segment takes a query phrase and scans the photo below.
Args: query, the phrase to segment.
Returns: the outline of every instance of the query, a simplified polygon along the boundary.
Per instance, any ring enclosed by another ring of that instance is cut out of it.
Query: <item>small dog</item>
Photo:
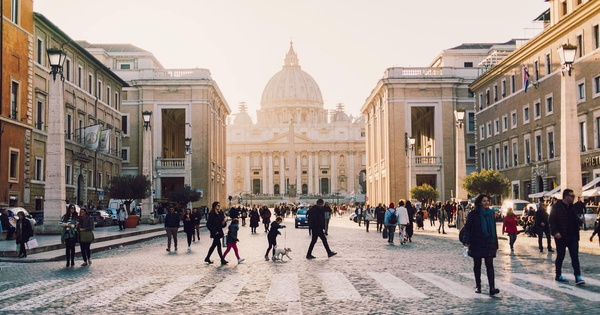
[[[291,248],[276,248],[275,252],[278,260],[282,260],[283,256],[285,256],[289,259],[292,260],[288,253],[292,252]]]

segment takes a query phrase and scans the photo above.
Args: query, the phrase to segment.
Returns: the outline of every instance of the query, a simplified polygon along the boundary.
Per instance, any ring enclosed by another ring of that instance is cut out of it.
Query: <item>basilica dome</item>
[[[290,48],[286,56],[283,68],[270,79],[265,88],[262,95],[261,105],[261,109],[291,107],[295,108],[300,107],[306,107],[323,109],[323,98],[319,87],[315,80],[306,72],[302,70],[299,64],[299,60],[293,48],[293,43],[290,43]]]

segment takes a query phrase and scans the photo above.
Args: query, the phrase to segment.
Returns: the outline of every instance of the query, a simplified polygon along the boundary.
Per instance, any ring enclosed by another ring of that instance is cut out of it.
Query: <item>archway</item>
[[[302,184],[302,194],[304,195],[308,194],[308,188],[307,184]]]

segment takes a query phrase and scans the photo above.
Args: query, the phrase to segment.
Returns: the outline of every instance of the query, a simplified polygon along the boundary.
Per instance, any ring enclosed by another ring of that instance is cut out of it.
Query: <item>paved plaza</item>
[[[504,314],[519,312],[530,314],[591,314],[600,309],[600,267],[597,254],[583,252],[580,256],[586,286],[576,287],[571,275],[570,260],[567,255],[563,274],[571,281],[565,285],[553,282],[553,255],[539,252],[532,239],[522,238],[516,241],[516,255],[511,255],[506,241],[502,239],[495,267],[500,295],[492,298],[485,294],[474,294],[471,259],[462,257],[462,249],[452,228],[443,238],[431,229],[416,232],[412,243],[388,245],[372,224],[370,233],[345,218],[332,219],[329,238],[330,247],[339,254],[329,259],[319,241],[313,253],[318,258],[309,262],[304,258],[310,240],[307,228],[294,229],[291,217],[284,222],[288,227],[278,239],[280,246],[290,247],[292,260],[280,262],[265,261],[263,257],[267,246],[266,234],[259,228],[258,235],[251,235],[249,227],[240,227],[240,255],[247,260],[238,265],[232,251],[228,256],[229,265],[221,266],[214,253],[215,265],[203,263],[210,242],[205,229],[202,234],[200,243],[192,243],[192,251],[187,251],[183,234],[179,234],[178,252],[166,253],[166,239],[161,237],[145,242],[93,254],[92,267],[83,267],[65,268],[64,262],[30,263],[0,263],[0,314],[263,314]],[[483,271],[483,292],[488,291],[487,282]]]

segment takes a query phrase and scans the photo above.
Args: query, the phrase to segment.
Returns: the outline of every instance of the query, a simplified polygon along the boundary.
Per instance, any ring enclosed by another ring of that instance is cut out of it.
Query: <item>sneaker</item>
[[[166,251],[169,252],[170,252],[170,248],[167,248]]]
[[[555,276],[555,281],[559,282],[563,282],[565,283],[569,281],[567,280],[561,275],[556,277]]]
[[[278,260],[276,256],[273,256],[272,259],[272,261],[274,261]]]
[[[188,245],[187,250],[190,251],[191,249],[190,245],[189,247]]]
[[[581,285],[585,284],[585,281],[580,277],[582,276],[578,276],[574,277],[576,278],[576,285]]]
[[[240,258],[239,260],[238,258],[238,264],[242,263],[245,259],[244,258]]]
[[[225,265],[229,263],[225,260],[221,260],[221,265]]]
[[[328,255],[328,257],[332,257],[338,254],[335,252],[330,252]]]
[[[551,247],[550,249],[549,247],[548,252],[554,252],[554,251]]]
[[[316,257],[312,255],[307,255],[306,258],[307,259],[311,260],[309,259],[315,259]]]
[[[88,266],[88,264],[89,263],[85,262],[81,264],[82,268],[84,266]]]
[[[269,261],[268,255],[264,256],[265,260],[268,261]]]

